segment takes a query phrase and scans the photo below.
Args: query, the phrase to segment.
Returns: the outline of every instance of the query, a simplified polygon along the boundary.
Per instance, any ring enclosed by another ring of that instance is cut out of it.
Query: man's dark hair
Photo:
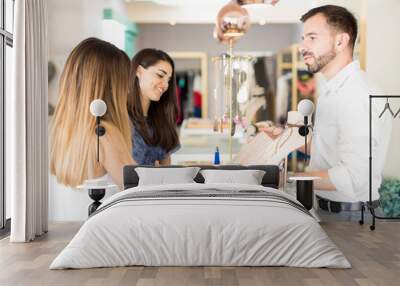
[[[343,7],[334,5],[327,5],[318,7],[312,9],[303,15],[300,19],[303,23],[312,17],[320,13],[326,18],[327,24],[338,31],[343,32],[348,34],[350,38],[349,41],[351,48],[354,48],[357,36],[357,32],[358,28],[357,25],[357,21],[353,14]]]

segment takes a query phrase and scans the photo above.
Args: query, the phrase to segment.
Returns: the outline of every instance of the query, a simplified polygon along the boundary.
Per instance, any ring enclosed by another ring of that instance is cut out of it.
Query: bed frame
[[[193,167],[198,167],[202,170],[210,169],[229,170],[262,170],[266,172],[262,180],[262,186],[269,187],[277,189],[279,188],[279,167],[275,165],[251,165],[247,166],[237,165],[195,165],[188,166],[176,165],[171,165],[169,166],[161,166],[156,168],[170,168]],[[138,175],[135,170],[136,167],[141,167],[154,168],[156,167],[145,165],[147,166],[139,165],[128,165],[124,167],[123,172],[124,189],[135,187],[138,185],[139,179]],[[198,183],[204,183],[204,179],[200,173],[200,171],[194,179]]]

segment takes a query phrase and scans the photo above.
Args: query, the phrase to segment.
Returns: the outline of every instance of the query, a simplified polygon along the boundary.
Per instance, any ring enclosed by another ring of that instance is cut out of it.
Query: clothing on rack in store
[[[176,72],[177,91],[177,95],[178,109],[180,110],[177,122],[179,126],[183,121],[186,118],[194,117],[201,118],[202,114],[201,110],[202,108],[201,104],[202,100],[201,87],[201,74],[200,70],[193,69],[195,70],[189,69],[191,70],[179,71]]]
[[[291,88],[292,84],[292,79],[293,77],[291,71],[279,77],[277,81],[277,88],[275,100],[275,116],[274,121],[279,124],[283,125],[287,118],[286,119],[287,112],[292,110],[292,92]],[[297,102],[303,99],[309,99],[313,101],[315,96],[316,90],[316,84],[315,79],[312,74],[306,70],[300,69],[297,72],[298,79],[296,83],[298,94]]]

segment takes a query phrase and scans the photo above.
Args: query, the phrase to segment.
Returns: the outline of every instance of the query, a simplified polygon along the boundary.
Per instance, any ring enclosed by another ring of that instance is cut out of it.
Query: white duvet
[[[228,191],[238,192],[243,190],[264,191],[273,197],[295,200],[281,191],[260,186],[231,184],[183,184],[174,185],[137,187],[119,193],[106,200],[102,205],[99,212],[87,220],[72,240],[51,264],[50,269],[104,267],[136,265],[155,266],[211,266],[282,266],[350,268],[350,264],[341,252],[330,239],[315,219],[305,211],[277,199],[267,199],[250,197],[197,197],[183,196],[121,200],[124,197],[134,196],[141,192],[179,190],[206,193],[210,190],[221,192]]]

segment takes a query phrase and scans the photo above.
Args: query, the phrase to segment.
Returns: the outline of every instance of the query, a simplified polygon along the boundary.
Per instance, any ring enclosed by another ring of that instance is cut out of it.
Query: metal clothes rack
[[[361,220],[358,222],[362,225],[364,222],[364,213],[366,206],[370,212],[372,216],[372,223],[370,226],[370,230],[375,230],[376,219],[396,220],[400,220],[400,217],[391,217],[379,216],[375,214],[375,209],[379,205],[372,201],[372,100],[375,98],[387,98],[385,99],[394,98],[400,98],[400,95],[390,95],[392,96],[384,95],[370,95],[369,98],[369,201],[365,203],[362,203],[361,210]]]

